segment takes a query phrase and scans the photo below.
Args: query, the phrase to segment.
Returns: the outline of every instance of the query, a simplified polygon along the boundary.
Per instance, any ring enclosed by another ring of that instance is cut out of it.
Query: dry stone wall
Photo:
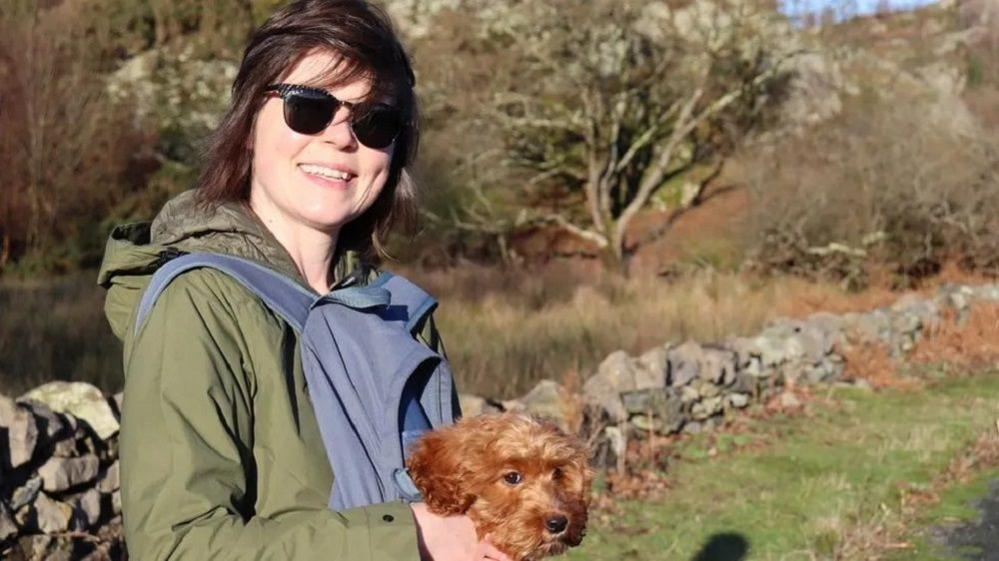
[[[896,357],[910,351],[922,335],[951,309],[961,320],[977,302],[999,302],[999,284],[975,286],[944,285],[933,298],[906,296],[889,306],[864,313],[836,314],[820,313],[801,320],[780,318],[754,337],[734,337],[718,343],[667,343],[634,357],[620,350],[608,356],[586,380],[580,400],[583,404],[584,430],[596,445],[595,460],[599,465],[620,467],[628,439],[652,432],[663,435],[681,432],[695,433],[715,427],[750,404],[780,394],[787,385],[841,382],[845,361],[842,351],[848,341],[883,343]],[[566,393],[552,381],[544,381],[522,398],[500,403],[473,396],[462,396],[463,409],[473,413],[491,409],[523,409],[545,415],[572,409],[565,401]],[[785,394],[784,399],[793,400],[793,395]]]
[[[123,559],[117,442],[120,395],[107,400],[97,388],[83,383],[52,382],[35,389],[15,400],[0,395],[0,558],[14,560]]]
[[[708,430],[745,407],[781,392],[786,385],[835,382],[841,379],[845,361],[840,351],[847,340],[884,343],[897,356],[911,350],[922,335],[950,309],[961,319],[978,302],[999,302],[999,284],[976,286],[945,286],[932,298],[904,297],[891,306],[869,312],[839,315],[817,314],[801,320],[779,319],[754,337],[737,337],[716,343],[665,343],[634,358],[621,350],[608,356],[584,384],[582,395],[572,395],[554,381],[545,380],[519,399],[500,401],[469,395],[460,396],[466,415],[513,409],[526,410],[567,424],[570,413],[582,411],[584,431],[595,445],[595,461],[603,465],[621,464],[628,439],[651,432],[662,434]],[[126,559],[122,536],[117,447],[121,394],[106,399],[95,387],[81,383],[52,382],[15,399],[0,396],[0,559],[25,560],[60,559]]]

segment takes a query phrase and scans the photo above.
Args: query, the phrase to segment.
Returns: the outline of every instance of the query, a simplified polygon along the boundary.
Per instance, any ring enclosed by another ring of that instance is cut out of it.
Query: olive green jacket
[[[410,508],[401,501],[335,513],[327,509],[333,478],[302,373],[296,333],[245,288],[222,273],[204,268],[188,272],[172,282],[160,297],[138,338],[133,337],[132,322],[139,299],[164,249],[222,252],[252,259],[294,278],[307,288],[289,255],[257,218],[240,204],[223,205],[214,211],[200,210],[189,191],[167,204],[153,223],[119,227],[111,234],[98,282],[107,289],[106,315],[116,335],[124,340],[125,391],[120,442],[124,531],[131,558],[141,561],[181,560],[386,561],[419,559],[416,530]],[[340,280],[358,261],[352,254],[337,261],[335,279]],[[431,320],[423,331],[424,343],[443,353]]]

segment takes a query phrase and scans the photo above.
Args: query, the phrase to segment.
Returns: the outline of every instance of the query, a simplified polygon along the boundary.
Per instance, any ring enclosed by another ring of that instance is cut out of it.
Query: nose
[[[566,517],[562,515],[557,515],[555,516],[549,516],[545,521],[545,528],[551,533],[558,534],[564,531],[567,525],[568,521]]]
[[[345,107],[339,107],[325,130],[321,134],[323,140],[336,146],[342,148],[352,147],[356,141],[351,128],[351,122],[352,116],[349,109]]]

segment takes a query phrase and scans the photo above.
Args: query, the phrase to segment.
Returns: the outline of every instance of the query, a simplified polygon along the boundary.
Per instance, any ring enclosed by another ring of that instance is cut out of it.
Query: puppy
[[[407,467],[429,510],[440,515],[467,514],[475,524],[479,539],[487,536],[496,547],[517,561],[533,561],[549,555],[556,555],[580,543],[585,533],[592,471],[589,467],[587,450],[580,440],[565,434],[553,424],[522,413],[510,412],[466,418],[452,426],[430,432],[420,438],[411,449]]]

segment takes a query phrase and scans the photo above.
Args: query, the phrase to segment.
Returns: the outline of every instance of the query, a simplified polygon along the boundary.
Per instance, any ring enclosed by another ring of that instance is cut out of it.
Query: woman
[[[179,252],[210,251],[249,258],[293,278],[319,295],[345,282],[368,282],[373,276],[368,266],[391,227],[413,216],[413,188],[405,174],[418,142],[411,65],[384,15],[360,0],[299,0],[278,11],[252,36],[233,87],[231,104],[213,139],[199,187],[170,201],[152,223],[118,227],[110,239],[99,282],[109,289],[105,310],[114,330],[124,340],[126,381],[120,447],[125,538],[132,558],[144,560],[235,559],[326,560],[433,560],[508,559],[487,542],[478,542],[468,518],[434,516],[420,504],[390,503],[336,512],[326,509],[333,477],[305,385],[295,332],[240,285],[222,273],[202,268],[184,274],[164,290],[137,337],[131,334],[136,304],[154,269]],[[442,353],[431,319],[422,329],[422,342]]]

